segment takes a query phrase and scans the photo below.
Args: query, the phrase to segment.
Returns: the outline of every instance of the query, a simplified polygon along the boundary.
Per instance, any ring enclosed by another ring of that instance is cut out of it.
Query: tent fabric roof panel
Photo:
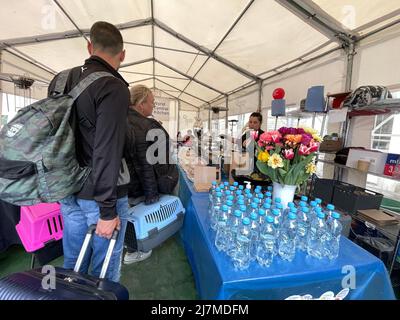
[[[114,0],[101,1],[85,0],[59,0],[60,4],[73,19],[80,29],[90,28],[93,23],[97,21],[108,21],[114,24],[119,24],[135,20],[148,18],[151,16],[150,1]]]
[[[217,51],[217,53],[230,61],[255,74],[263,72],[287,62],[300,56],[322,44],[329,39],[293,14],[289,13],[284,7],[274,1],[257,1],[250,7],[248,11],[229,35]]]
[[[53,33],[63,32],[76,29],[74,26],[57,6],[54,2],[46,0],[34,0],[36,1],[23,0],[13,1],[1,0],[0,20],[2,26],[0,29],[0,39],[3,40],[7,39],[25,37],[41,35]]]
[[[180,40],[174,37],[168,33],[156,26],[154,28],[154,36],[155,44],[160,47],[162,47],[180,50],[196,53],[197,51],[196,49]]]
[[[131,66],[120,68],[119,71],[125,71],[142,73],[149,74],[153,75],[153,62],[151,61],[149,62],[147,62]]]
[[[185,92],[189,93],[202,98],[203,99],[209,101],[215,98],[219,95],[218,93],[203,86],[193,81],[189,83],[189,85],[185,90]]]
[[[212,0],[195,1],[189,0],[170,0],[166,1],[160,0],[154,0],[154,14],[155,18],[167,24],[177,32],[205,47],[213,50],[215,47],[247,4],[249,0],[220,0],[216,1]]]
[[[203,82],[208,84],[214,88],[224,92],[227,92],[249,81],[249,79],[234,70],[215,60],[210,59],[199,72],[196,78]]]
[[[400,9],[400,1],[396,0],[376,0],[372,1],[358,0],[334,0],[336,1],[328,0],[312,0],[315,4],[338,21],[344,26],[353,30],[394,11]]]
[[[59,40],[36,44],[18,47],[18,50],[29,56],[48,67],[58,72],[70,68],[81,65],[89,56],[86,41],[82,36],[78,38]],[[60,49],[64,47],[64,50]]]
[[[173,52],[172,54],[168,51],[160,49],[155,49],[155,55],[156,59],[163,62],[184,73],[189,76],[193,76],[205,61],[207,57],[203,56],[178,52]],[[180,76],[182,75],[177,74]]]
[[[143,44],[151,46],[151,41],[152,31],[151,26],[146,25],[146,26],[137,27],[133,28],[126,29],[121,31],[121,33],[123,37],[124,42],[129,42]],[[129,44],[125,44],[125,46],[127,45]],[[136,59],[134,60],[138,60],[140,59]]]

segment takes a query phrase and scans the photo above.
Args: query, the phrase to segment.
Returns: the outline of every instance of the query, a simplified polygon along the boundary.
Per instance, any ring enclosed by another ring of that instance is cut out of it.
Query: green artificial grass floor
[[[128,265],[122,265],[121,276],[121,282],[128,290],[130,295],[130,299],[137,300],[154,300],[158,299],[163,300],[193,300],[198,298],[191,269],[183,249],[176,236],[169,239],[160,246],[153,250],[151,257],[146,260],[136,263]],[[5,252],[0,255],[0,278],[12,273],[28,270],[30,267],[31,255],[25,252],[22,246],[12,246]],[[50,263],[55,266],[62,266],[63,261],[63,257],[61,257]]]

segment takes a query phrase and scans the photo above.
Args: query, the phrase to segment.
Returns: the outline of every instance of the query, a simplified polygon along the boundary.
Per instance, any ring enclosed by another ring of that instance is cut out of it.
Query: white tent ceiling
[[[130,84],[142,83],[186,102],[186,106],[202,106],[215,99],[237,91],[240,87],[273,77],[292,67],[337,48],[342,48],[386,24],[399,22],[400,0],[312,0],[106,0],[20,0],[14,1],[0,0],[0,45],[4,61],[6,55],[23,58],[26,63],[30,62],[31,72],[21,68],[20,74],[30,73],[34,78],[41,69],[40,77],[50,80],[54,73],[81,64],[88,57],[86,42],[90,26],[96,21],[103,20],[113,23],[121,29],[127,54],[120,72]],[[11,86],[2,82],[0,89],[8,91]],[[8,68],[2,63],[2,73]],[[14,66],[11,70],[18,73]]]

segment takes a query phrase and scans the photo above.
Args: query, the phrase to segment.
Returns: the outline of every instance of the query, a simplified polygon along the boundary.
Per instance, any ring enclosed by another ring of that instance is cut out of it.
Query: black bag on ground
[[[74,270],[55,267],[55,279],[52,279],[48,269],[43,270],[47,272],[42,273],[42,268],[35,269],[24,272],[15,273],[0,279],[0,300],[129,300],[129,294],[126,288],[120,284],[104,278],[107,270],[111,255],[113,251],[116,241],[118,235],[118,231],[114,231],[99,278],[82,274],[78,272],[96,226],[92,225],[89,229],[75,267]]]
[[[360,108],[365,107],[372,104],[377,101],[392,98],[390,91],[386,87],[382,86],[374,86],[370,85],[368,86],[362,86],[353,91],[344,101],[343,104],[344,107],[356,108]]]

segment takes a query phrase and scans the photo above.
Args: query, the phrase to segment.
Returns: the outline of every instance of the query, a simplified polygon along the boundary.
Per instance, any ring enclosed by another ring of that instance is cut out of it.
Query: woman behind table
[[[158,201],[160,193],[167,194],[171,194],[177,184],[179,177],[178,171],[175,164],[170,164],[172,158],[170,152],[170,139],[168,133],[157,120],[148,117],[152,115],[154,103],[154,98],[150,89],[143,85],[137,85],[132,87],[130,91],[131,97],[131,105],[128,112],[128,121],[125,148],[125,156],[130,174],[131,178],[128,188],[128,195],[130,199],[144,196],[145,200],[145,204],[151,204]],[[130,247],[123,261],[127,264],[144,260],[150,256],[151,251],[146,253],[138,251],[136,246]],[[166,160],[166,163],[157,163],[153,165],[149,163],[150,159],[147,159],[146,154],[148,150],[156,142],[158,151],[149,151],[150,154]],[[155,141],[145,141],[150,130],[158,130],[151,132],[156,134]]]
[[[260,135],[265,132],[261,129],[262,121],[262,117],[261,113],[257,112],[254,112],[250,115],[249,120],[241,139],[241,145],[243,149],[243,151],[250,151],[248,150],[247,150],[252,141],[254,136],[255,143],[256,142],[258,142]]]

